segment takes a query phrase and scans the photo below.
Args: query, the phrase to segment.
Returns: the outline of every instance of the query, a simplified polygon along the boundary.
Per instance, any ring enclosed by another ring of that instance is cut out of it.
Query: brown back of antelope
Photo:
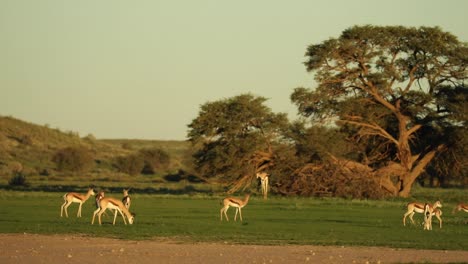
[[[128,210],[120,200],[108,197],[107,197],[100,200],[99,205],[100,205],[98,209],[94,211],[92,222],[92,224],[94,224],[95,216],[98,215],[99,224],[101,225],[102,224],[101,219],[102,214],[108,209],[113,210],[115,210],[114,219],[113,225],[114,224],[115,226],[116,216],[117,218],[117,213],[120,213],[122,217],[125,224],[127,224],[125,219],[125,215],[129,221],[130,224],[133,224],[134,220],[134,215],[128,211]]]
[[[415,224],[413,217],[415,213],[424,213],[425,209],[425,203],[416,202],[412,202],[407,204],[407,211],[404,215],[403,220],[404,227],[406,224],[406,217],[410,216],[409,217],[413,225],[414,224]],[[427,203],[431,212],[436,208],[441,208],[442,206],[441,201],[437,201],[433,204],[431,204]]]
[[[81,212],[82,204],[88,200],[90,196],[95,195],[94,189],[90,188],[89,188],[86,194],[84,195],[78,193],[74,193],[74,192],[67,193],[63,196],[64,202],[61,207],[61,218],[63,215],[64,210],[65,212],[66,217],[68,217],[68,207],[73,203],[79,203],[78,214],[77,212],[77,217],[81,217]]]
[[[452,213],[455,214],[453,213],[461,211],[468,212],[468,204],[462,203],[460,203],[453,209]]]

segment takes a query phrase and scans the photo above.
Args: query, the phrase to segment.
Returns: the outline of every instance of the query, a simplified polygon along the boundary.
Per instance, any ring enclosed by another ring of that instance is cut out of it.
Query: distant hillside
[[[101,142],[109,144],[116,146],[119,146],[124,149],[132,151],[137,151],[141,149],[155,148],[162,149],[170,155],[171,159],[171,168],[184,168],[183,161],[190,146],[190,143],[187,141],[180,141],[170,140],[166,141],[160,140],[151,140],[129,139],[102,139]]]
[[[155,147],[163,149],[170,154],[173,161],[173,166],[181,166],[182,157],[185,151],[188,147],[188,143],[183,141],[132,140],[118,139],[120,140],[97,140],[91,134],[81,139],[77,133],[71,132],[63,132],[58,129],[53,129],[47,126],[38,125],[27,122],[11,117],[0,116],[0,175],[6,176],[10,176],[13,167],[21,166],[25,174],[37,175],[44,171],[54,171],[55,165],[52,161],[53,155],[60,149],[72,146],[82,146],[91,150],[94,154],[96,162],[96,168],[93,172],[108,171],[112,170],[112,159],[118,156],[127,155],[137,151],[143,148],[150,148]]]

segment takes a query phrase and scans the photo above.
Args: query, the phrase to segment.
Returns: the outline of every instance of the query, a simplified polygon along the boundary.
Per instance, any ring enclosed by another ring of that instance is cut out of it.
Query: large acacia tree
[[[262,97],[257,97],[250,94],[244,94],[234,97],[206,103],[201,106],[199,114],[189,125],[188,137],[196,150],[193,156],[195,163],[195,168],[202,177],[220,182],[230,186],[230,191],[234,191],[247,186],[255,179],[255,173],[273,166],[274,160],[274,144],[281,136],[280,130],[288,124],[286,114],[274,114],[265,104],[266,99]]]
[[[306,53],[307,60],[305,64],[308,71],[314,73],[317,85],[314,89],[296,88],[290,98],[297,105],[300,113],[315,120],[329,120],[357,134],[354,138],[357,142],[372,142],[372,157],[341,163],[359,169],[378,179],[382,187],[394,195],[406,197],[410,194],[411,186],[438,153],[447,149],[446,138],[448,131],[465,125],[467,118],[456,114],[457,106],[466,107],[466,87],[464,82],[467,76],[466,70],[468,51],[466,44],[459,41],[455,36],[436,27],[409,28],[398,26],[355,26],[344,31],[340,37],[327,40],[319,44],[309,46]],[[428,136],[432,137],[430,141],[422,139]]]

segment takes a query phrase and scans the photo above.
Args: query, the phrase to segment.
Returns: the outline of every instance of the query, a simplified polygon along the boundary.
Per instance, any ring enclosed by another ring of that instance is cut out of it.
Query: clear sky
[[[144,0],[0,0],[0,115],[13,117],[37,124],[77,132],[82,136],[92,134],[97,138],[124,138],[182,140],[186,138],[188,124],[198,115],[199,107],[206,102],[223,99],[249,92],[269,99],[267,104],[275,112],[284,112],[294,119],[296,111],[289,98],[295,87],[313,87],[313,76],[307,73],[303,64],[306,47],[311,44],[317,44],[331,37],[338,37],[343,30],[354,25],[372,24],[377,25],[437,26],[456,35],[462,41],[468,41],[468,1],[460,0],[316,0],[292,1],[258,0]]]

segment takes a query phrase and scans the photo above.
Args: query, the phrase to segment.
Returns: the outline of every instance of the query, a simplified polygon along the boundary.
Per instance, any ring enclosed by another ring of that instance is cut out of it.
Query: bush
[[[143,175],[144,174],[154,174],[158,170],[162,170],[167,169],[168,166],[170,162],[170,157],[168,153],[163,150],[157,148],[153,148],[151,149],[146,149],[140,150],[140,154],[144,162],[144,166],[142,170]]]
[[[10,171],[10,172],[14,173],[12,174],[14,175],[23,171],[23,165],[19,162],[15,161],[8,163],[8,167]]]
[[[371,175],[363,173],[357,173],[348,171],[334,164],[325,162],[320,165],[309,164],[298,170],[290,176],[282,179],[280,185],[276,190],[280,193],[287,195],[312,196],[326,196],[361,199],[380,199],[385,197],[386,193],[380,186],[378,181]]]
[[[133,150],[133,147],[130,143],[126,142],[124,143],[122,143],[121,146],[123,149],[128,150]]]
[[[11,178],[10,177],[9,184],[11,186],[28,186],[28,184],[25,176],[20,172],[15,172]]]
[[[145,164],[143,159],[140,155],[136,154],[132,154],[132,155],[117,157],[115,160],[114,166],[117,168],[119,172],[122,172],[131,175],[136,175],[140,173],[143,169]]]
[[[84,172],[90,170],[94,164],[94,159],[92,154],[87,148],[83,147],[68,147],[59,150],[54,156],[52,160],[57,166],[57,170],[62,171],[80,172]]]
[[[51,171],[49,169],[45,168],[43,169],[41,169],[39,173],[40,176],[49,176],[51,175]]]
[[[88,134],[87,136],[83,138],[85,140],[90,142],[94,142],[96,141],[96,137],[92,134]]]

